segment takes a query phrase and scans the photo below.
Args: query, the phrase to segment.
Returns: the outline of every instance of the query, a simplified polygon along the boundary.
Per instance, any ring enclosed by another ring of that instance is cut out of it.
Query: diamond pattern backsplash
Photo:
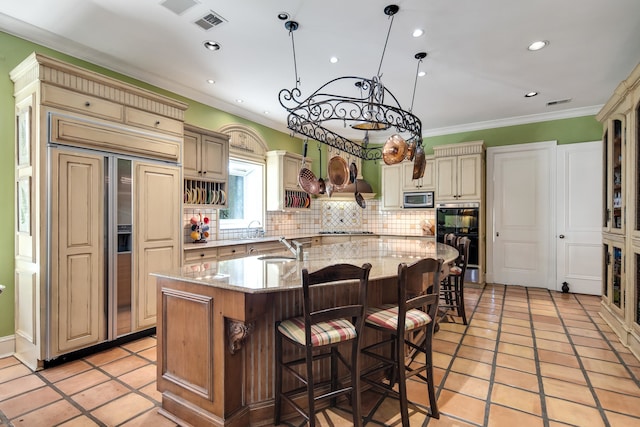
[[[363,229],[363,209],[359,207],[356,203],[349,201],[324,201],[322,204],[322,214],[321,231],[368,231]]]

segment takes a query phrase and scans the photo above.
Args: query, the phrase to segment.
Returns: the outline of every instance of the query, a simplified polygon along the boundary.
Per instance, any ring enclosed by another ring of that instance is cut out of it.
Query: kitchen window
[[[230,158],[229,163],[228,194],[228,208],[220,211],[220,229],[236,229],[247,228],[249,225],[256,226],[256,220],[264,228],[264,223],[265,165],[261,163],[249,161],[244,159]]]

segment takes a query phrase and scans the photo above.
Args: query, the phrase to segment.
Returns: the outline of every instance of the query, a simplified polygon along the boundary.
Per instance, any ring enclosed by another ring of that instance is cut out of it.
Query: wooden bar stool
[[[390,395],[399,399],[403,427],[409,427],[408,405],[406,379],[416,376],[426,383],[432,418],[439,418],[434,386],[432,352],[432,341],[439,297],[440,276],[443,260],[423,259],[409,265],[402,263],[398,266],[398,303],[366,308],[365,326],[382,332],[383,340],[363,348],[362,353],[377,360],[376,364],[362,373],[361,380],[381,392],[380,400],[373,408],[373,412],[367,415],[366,421],[370,420],[384,398]],[[416,352],[424,353],[425,364],[412,363]],[[422,293],[408,298],[408,289],[422,289]],[[421,329],[421,338],[414,342],[411,338],[415,337]],[[408,358],[408,350],[412,352],[412,357]],[[425,279],[425,274],[431,275],[429,279]],[[393,390],[397,382],[398,388]]]
[[[360,340],[364,319],[368,280],[371,264],[367,263],[360,267],[348,264],[339,264],[327,267],[311,273],[303,268],[303,316],[276,322],[275,329],[275,349],[276,355],[274,421],[275,425],[280,424],[282,404],[283,400],[288,403],[307,420],[310,427],[315,427],[316,401],[330,399],[330,405],[335,406],[338,396],[348,394],[353,408],[353,425],[362,426],[360,406]],[[359,295],[357,304],[336,307],[312,308],[310,290],[313,286],[344,280],[359,280]],[[330,357],[330,380],[322,383],[316,381],[313,369],[313,362]],[[284,362],[283,341],[285,341],[304,351],[304,357]],[[303,386],[283,393],[283,370],[293,375]],[[339,383],[338,372],[338,360],[350,369],[350,382],[346,387]],[[348,360],[339,352],[338,344],[351,342],[351,354]],[[294,396],[304,391],[307,395],[307,410],[295,403]],[[316,388],[322,386],[330,386],[329,391],[317,395]],[[306,366],[304,370],[295,368],[300,366]]]
[[[443,317],[447,315],[448,311],[454,310],[461,319],[464,325],[468,325],[464,303],[464,277],[466,273],[469,254],[469,250],[471,241],[468,237],[461,237],[457,239],[455,246],[459,253],[458,257],[450,268],[448,276],[443,279],[440,294],[441,298],[440,309],[443,314]]]

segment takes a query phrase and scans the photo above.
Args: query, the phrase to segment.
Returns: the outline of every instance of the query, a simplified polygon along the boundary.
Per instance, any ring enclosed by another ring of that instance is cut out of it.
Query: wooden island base
[[[274,327],[276,321],[302,314],[301,270],[305,268],[314,271],[326,265],[343,262],[359,265],[369,261],[373,266],[369,281],[367,303],[373,305],[396,301],[397,295],[396,277],[398,264],[428,257],[441,258],[447,262],[457,257],[457,250],[435,242],[373,239],[353,246],[331,245],[310,248],[309,261],[277,262],[267,265],[256,256],[212,263],[205,270],[189,265],[171,274],[156,274],[158,314],[157,333],[157,386],[162,395],[162,414],[182,425],[195,426],[260,426],[273,424],[274,376]],[[352,304],[358,301],[358,282],[343,282],[320,287],[312,291],[312,299],[325,306]],[[330,370],[328,364],[317,364],[317,379],[328,379]],[[301,385],[291,376],[286,376],[283,386],[286,391]],[[378,340],[375,332],[368,331],[363,337],[363,345]],[[297,415],[289,405],[284,405],[283,420]],[[285,356],[287,360],[303,355],[285,347]],[[345,369],[338,375],[347,378],[348,374]],[[373,361],[363,360],[363,368]],[[344,253],[356,255],[345,259]],[[301,403],[307,399],[301,395]]]

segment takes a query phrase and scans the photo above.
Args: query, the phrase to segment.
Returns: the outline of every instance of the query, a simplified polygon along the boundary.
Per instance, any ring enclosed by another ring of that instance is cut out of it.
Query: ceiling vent
[[[546,103],[547,106],[551,106],[568,103],[573,99],[569,98],[568,99],[564,99],[558,100],[550,101]]]
[[[228,22],[218,14],[212,11],[210,12],[195,22],[195,24],[205,30],[208,30],[225,22]]]
[[[183,14],[187,10],[199,3],[194,0],[163,0],[160,4],[176,14],[179,15]]]

